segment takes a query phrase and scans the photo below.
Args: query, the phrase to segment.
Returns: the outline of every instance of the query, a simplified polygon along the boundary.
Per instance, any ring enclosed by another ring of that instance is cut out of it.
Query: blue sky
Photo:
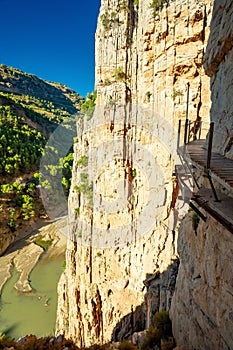
[[[72,88],[83,96],[94,90],[94,42],[97,19],[100,5],[100,0],[83,1],[79,0],[0,0],[1,17],[0,24],[1,39],[0,50],[0,63],[12,66],[27,72],[32,73],[44,79],[63,83]]]

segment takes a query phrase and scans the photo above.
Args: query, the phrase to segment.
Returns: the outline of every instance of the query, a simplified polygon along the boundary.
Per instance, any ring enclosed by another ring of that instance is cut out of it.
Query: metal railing
[[[182,125],[181,120],[179,120],[178,133],[177,150],[178,154],[184,158],[184,160],[187,153],[187,146],[188,144],[196,141],[201,140],[202,123],[200,121],[198,124],[195,122],[191,122],[187,119],[186,118],[184,129],[184,139],[183,146],[180,151],[181,129]],[[204,160],[205,166],[203,167],[206,175],[208,179],[213,193],[216,201],[219,201],[212,179],[210,175],[213,140],[214,132],[214,122],[209,123],[208,135],[208,139],[206,145],[206,159]],[[199,188],[198,182],[197,181],[194,175],[193,174],[193,178],[198,188]]]
[[[201,121],[191,121],[188,119],[185,120],[184,128],[184,132],[183,143],[182,151],[183,157],[186,153],[186,145],[194,141],[201,140],[202,133],[203,129],[203,122]],[[213,142],[214,128],[214,122],[211,122],[209,125],[208,133],[207,150],[206,169],[210,169]],[[179,150],[181,145],[181,138],[182,122],[183,121],[179,120],[178,129],[177,150],[180,154]]]

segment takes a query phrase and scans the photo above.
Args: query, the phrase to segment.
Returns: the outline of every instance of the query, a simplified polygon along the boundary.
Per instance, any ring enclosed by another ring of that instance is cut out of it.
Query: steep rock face
[[[233,159],[233,117],[232,119],[233,107],[231,102],[233,91],[233,67],[232,63],[233,57],[233,11],[232,2],[230,1],[215,1],[214,12],[210,30],[210,37],[205,55],[204,66],[207,73],[211,78],[211,97],[212,101],[211,114],[211,119],[215,124],[215,130],[214,147],[223,154]]]
[[[164,6],[160,14],[154,17],[154,10],[150,7],[151,1],[147,0],[135,8],[131,2],[121,1],[102,2],[98,26],[96,34],[96,86],[98,90],[98,101],[100,105],[129,101],[138,105],[151,108],[163,118],[170,119],[176,125],[177,119],[185,116],[185,108],[187,83],[191,82],[191,91],[189,111],[191,119],[208,115],[209,109],[209,81],[204,75],[202,64],[203,50],[209,34],[209,24],[213,1],[190,1],[186,4],[181,1],[171,1],[168,7]],[[123,73],[123,78],[118,77],[119,68]],[[110,18],[110,23],[105,23],[105,17]]]
[[[207,41],[213,1],[172,1],[155,15],[150,0],[139,1],[139,6],[134,6],[132,1],[102,0],[96,36],[96,73],[97,105],[93,118],[89,121],[85,118],[78,123],[78,137],[75,145],[73,178],[69,201],[70,237],[67,248],[67,266],[59,285],[57,332],[63,332],[81,346],[105,342],[111,339],[119,340],[150,325],[152,315],[156,310],[169,308],[174,290],[177,268],[177,228],[180,218],[187,208],[177,201],[177,184],[173,174],[176,157],[176,139],[178,119],[185,118],[187,82],[190,82],[189,116],[193,120],[200,118],[207,121],[210,102],[209,95],[209,79],[205,75],[202,66],[203,51]],[[173,209],[177,202],[177,210]]]
[[[230,264],[233,252],[233,235],[211,217],[204,212],[207,217],[206,224],[201,219],[195,235],[192,229],[193,213],[189,213],[183,222],[180,230],[178,242],[178,249],[180,260],[180,264],[175,293],[172,302],[171,313],[173,324],[173,331],[178,344],[188,344],[190,349],[208,349],[229,350],[233,348],[233,337],[232,333],[233,319],[232,307],[233,303],[233,271]],[[233,130],[232,117],[232,105],[231,101],[233,81],[233,62],[232,58],[233,50],[233,24],[232,20],[233,8],[231,1],[220,1],[216,0],[214,4],[213,17],[211,23],[209,39],[205,55],[205,70],[211,77],[211,93],[212,101],[210,120],[215,122],[214,148],[221,153],[232,157],[232,134]],[[231,204],[225,202],[226,206]]]
[[[229,262],[231,261],[233,252],[233,243],[232,234],[223,228],[224,227],[208,215],[207,219],[207,223],[200,221],[196,235],[193,231],[192,226],[192,214],[190,213],[185,219],[180,230],[178,242],[178,250],[180,258],[180,263],[175,292],[172,302],[171,313],[173,325],[173,332],[178,344],[183,345],[188,345],[190,349],[206,349],[231,350],[233,345],[232,328],[233,317],[232,310],[233,299],[232,292],[232,269]]]

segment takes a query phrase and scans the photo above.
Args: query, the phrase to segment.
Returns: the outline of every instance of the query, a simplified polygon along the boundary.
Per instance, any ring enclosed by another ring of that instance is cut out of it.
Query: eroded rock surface
[[[81,346],[105,342],[113,339],[117,341],[149,326],[152,314],[159,309],[169,309],[174,288],[176,276],[172,267],[177,258],[177,225],[186,209],[177,199],[176,183],[173,174],[176,157],[176,143],[178,119],[185,119],[186,111],[187,83],[190,82],[189,116],[191,120],[207,120],[210,105],[209,78],[205,75],[202,65],[203,53],[208,37],[213,1],[172,1],[155,16],[150,0],[140,1],[138,7],[131,2],[102,0],[96,35],[96,72],[97,106],[92,120],[86,118],[78,123],[78,136],[74,151],[73,179],[69,200],[70,239],[67,248],[67,267],[59,283],[59,294],[57,324],[57,333],[61,332]],[[142,282],[151,278],[154,283]]]
[[[229,350],[233,348],[233,337],[232,333],[233,321],[233,292],[233,271],[231,264],[233,249],[233,235],[219,223],[201,209],[208,218],[205,224],[201,219],[195,235],[192,229],[194,217],[194,213],[190,213],[183,222],[179,233],[178,244],[178,250],[180,258],[180,266],[176,286],[176,290],[173,298],[171,312],[174,334],[179,345],[188,345],[190,349],[208,349]],[[210,118],[215,124],[214,149],[232,159],[232,142],[233,124],[232,113],[233,65],[232,57],[233,53],[233,8],[232,1],[221,1],[215,0],[213,14],[210,29],[210,34],[205,56],[205,68],[207,73],[211,78],[211,94],[212,102]],[[230,200],[225,199],[222,203],[227,207],[226,215],[232,218],[233,210]],[[216,181],[215,186],[220,190],[227,193]],[[207,180],[201,182],[206,186]],[[219,164],[220,169],[225,166]],[[228,196],[233,196],[231,191]]]
[[[228,0],[221,1],[217,0],[215,2],[213,16],[210,29],[210,35],[205,56],[204,65],[206,72],[211,78],[211,97],[212,101],[211,112],[211,121],[215,122],[214,144],[214,148],[219,152],[232,159],[233,159],[233,120],[232,116],[233,112],[232,100],[233,88],[233,22],[233,12],[232,1]]]

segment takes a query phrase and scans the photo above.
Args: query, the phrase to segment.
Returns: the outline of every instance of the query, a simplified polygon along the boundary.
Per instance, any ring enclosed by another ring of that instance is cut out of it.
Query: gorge
[[[25,292],[31,293],[30,273],[42,254],[41,262],[58,259],[59,273],[66,244],[66,259],[58,285],[58,297],[55,336],[51,339],[44,337],[46,346],[61,348],[122,349],[118,343],[127,340],[134,343],[130,349],[140,349],[147,330],[152,326],[156,311],[168,310],[176,346],[173,339],[154,345],[152,349],[201,350],[233,350],[233,271],[231,265],[233,249],[233,124],[231,99],[233,91],[233,5],[231,0],[101,0],[95,40],[95,91],[86,100],[64,85],[47,82],[12,68],[0,64],[0,105],[3,127],[15,120],[14,129],[36,130],[33,140],[17,162],[1,163],[1,191],[0,258],[1,266],[0,289],[13,276],[6,286],[4,297],[7,301],[8,286],[13,283]],[[59,154],[59,144],[67,143],[70,157],[65,164],[68,170],[64,175]],[[31,152],[34,158],[34,148],[38,151],[42,160],[28,165],[23,155]],[[41,225],[48,224],[28,240],[26,229],[38,225],[37,216]],[[8,251],[8,247],[18,237],[25,246],[21,251]],[[49,175],[36,184],[34,171],[45,169]],[[56,220],[65,213],[66,197],[68,192],[68,222]],[[23,199],[26,195],[35,198],[34,204],[25,209]],[[41,303],[48,304],[37,280],[37,297],[43,295]],[[75,126],[77,135],[70,131],[70,118]],[[17,283],[15,269],[21,274]],[[73,161],[71,184],[69,171]],[[55,309],[53,293],[51,307]],[[37,194],[40,187],[42,199]],[[41,152],[46,143],[46,152]]]
[[[201,122],[205,138],[208,134],[210,120],[215,121],[220,136],[214,138],[213,149],[231,158],[232,152],[232,124],[230,100],[232,89],[232,6],[230,1],[164,1],[162,6],[148,0],[142,2],[102,0],[96,34],[96,82],[97,96],[95,112],[92,118],[79,119],[77,126],[77,142],[74,149],[74,162],[69,202],[70,239],[67,246],[67,267],[60,280],[57,322],[57,333],[62,333],[80,346],[89,346],[95,343],[101,344],[111,340],[120,341],[151,326],[152,315],[159,310],[170,309],[174,335],[178,345],[185,345],[192,349],[231,349],[233,344],[232,333],[232,270],[228,264],[232,255],[232,234],[210,215],[204,211],[205,221],[198,219],[195,225],[196,213],[188,209],[178,194],[177,182],[174,170],[179,161],[176,151],[179,118],[184,122],[187,116],[193,122]],[[199,185],[203,187],[208,185],[204,175],[196,169]],[[226,204],[232,213],[232,191],[228,191]],[[220,184],[215,183],[219,191],[226,192]]]

